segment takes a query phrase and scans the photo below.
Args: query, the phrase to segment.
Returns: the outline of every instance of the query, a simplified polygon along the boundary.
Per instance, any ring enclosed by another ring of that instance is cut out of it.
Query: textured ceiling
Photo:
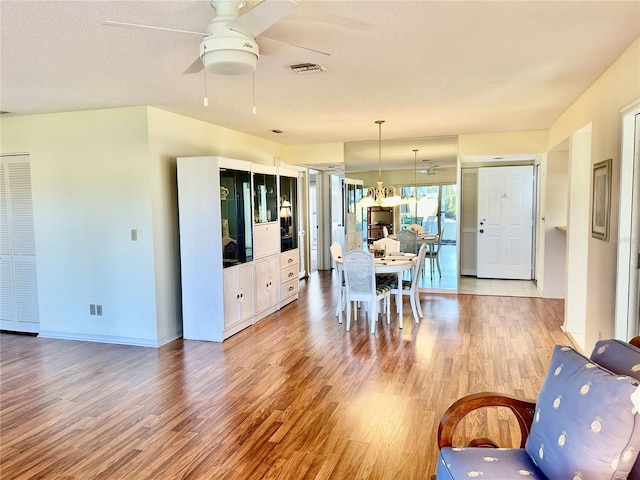
[[[207,74],[208,108],[203,107],[204,74],[181,74],[198,55],[199,38],[183,34],[103,26],[102,21],[112,20],[203,31],[216,11],[205,1],[0,1],[1,40],[0,109],[18,114],[27,114],[137,105],[150,105],[286,144],[299,144],[377,140],[378,132],[374,120],[384,119],[384,139],[422,137],[548,128],[615,60],[640,34],[640,3],[636,1],[503,1],[300,1],[298,8],[263,34],[268,37],[331,53],[323,63],[328,71],[318,74],[294,75],[277,58],[261,56],[255,75],[257,113],[252,115],[252,75],[229,77]],[[412,145],[406,156],[413,165]]]

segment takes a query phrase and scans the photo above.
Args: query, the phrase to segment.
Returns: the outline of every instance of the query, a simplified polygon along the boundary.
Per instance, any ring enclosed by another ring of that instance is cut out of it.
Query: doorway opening
[[[615,337],[626,341],[640,333],[640,194],[640,100],[622,114],[622,149],[620,173],[620,209],[618,235],[618,247],[615,316]]]
[[[318,270],[318,228],[319,224],[318,213],[318,206],[320,202],[318,201],[319,187],[319,181],[318,179],[320,172],[313,170],[309,170],[309,202],[308,206],[309,218],[310,267],[310,274]]]

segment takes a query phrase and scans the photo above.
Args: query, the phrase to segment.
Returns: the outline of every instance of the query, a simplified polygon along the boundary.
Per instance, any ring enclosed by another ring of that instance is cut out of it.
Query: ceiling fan
[[[276,56],[295,63],[302,63],[328,57],[328,53],[289,44],[259,36],[263,32],[290,13],[298,5],[292,0],[266,0],[240,15],[240,11],[246,4],[241,0],[210,0],[211,5],[217,13],[206,28],[206,32],[200,32],[107,20],[103,25],[158,30],[202,36],[199,51],[199,57],[182,73],[186,74],[199,72],[204,68],[211,73],[225,75],[236,75],[252,73],[256,68],[259,55],[269,55]]]
[[[425,164],[423,169],[419,170],[419,173],[430,175],[435,175],[440,165],[432,163],[431,160],[422,160]]]

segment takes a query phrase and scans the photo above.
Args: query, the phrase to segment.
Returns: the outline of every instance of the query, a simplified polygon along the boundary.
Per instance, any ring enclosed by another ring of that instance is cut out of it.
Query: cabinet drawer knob
[[[294,274],[293,272],[289,272],[288,276],[289,276],[290,279]]]
[[[291,258],[289,258],[288,261],[288,263],[292,263],[294,260]]]
[[[294,288],[294,286],[290,286],[289,289],[289,291],[292,291]]]

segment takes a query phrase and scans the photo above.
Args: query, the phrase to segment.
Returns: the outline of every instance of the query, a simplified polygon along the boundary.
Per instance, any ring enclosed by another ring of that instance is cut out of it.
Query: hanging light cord
[[[207,83],[206,68],[203,68],[204,88],[204,97],[203,101],[204,107],[208,107],[207,87]],[[204,52],[202,56],[202,60],[204,63],[204,58],[206,54],[206,44],[204,47]]]
[[[381,125],[386,121],[382,120],[379,120],[375,122],[379,127],[379,140],[378,145],[379,143],[379,156],[378,154],[379,160],[379,181],[381,181]]]

